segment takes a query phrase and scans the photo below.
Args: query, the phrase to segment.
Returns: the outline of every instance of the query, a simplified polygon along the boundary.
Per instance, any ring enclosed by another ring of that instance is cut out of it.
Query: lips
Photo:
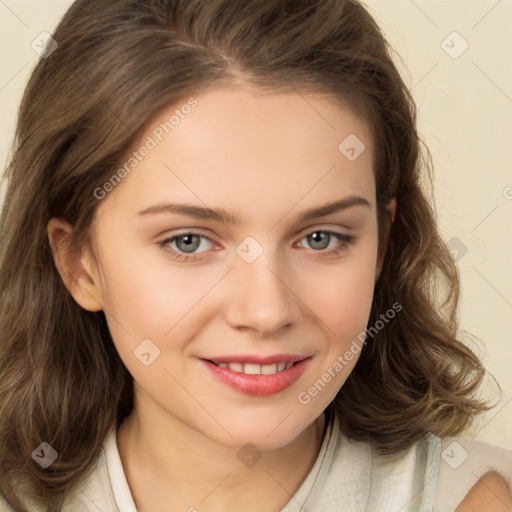
[[[283,359],[283,353],[265,358],[253,356],[249,358],[237,356],[218,358],[219,363],[215,364],[212,360],[202,359],[200,360],[210,375],[220,382],[241,393],[254,396],[266,396],[278,393],[293,385],[302,375],[311,361],[311,357],[286,355]],[[261,369],[272,365],[276,366],[288,359],[289,366],[280,371],[276,368],[269,374],[252,372],[252,368],[261,365]],[[235,371],[231,368],[237,365],[243,366],[242,371]],[[244,373],[248,365],[251,373]],[[232,367],[222,367],[217,364],[224,364]],[[258,362],[247,362],[248,358]],[[260,361],[264,361],[263,365]]]

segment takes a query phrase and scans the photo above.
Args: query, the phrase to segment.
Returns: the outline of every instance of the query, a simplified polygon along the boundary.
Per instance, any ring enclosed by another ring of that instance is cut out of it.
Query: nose
[[[273,256],[269,250],[265,250],[255,261],[249,263],[238,257],[233,270],[229,276],[230,297],[225,310],[225,316],[227,321],[233,328],[258,332],[262,338],[272,336],[281,330],[291,326],[297,322],[301,315],[300,300],[294,293],[289,270],[283,271],[284,262],[278,262],[277,257]]]

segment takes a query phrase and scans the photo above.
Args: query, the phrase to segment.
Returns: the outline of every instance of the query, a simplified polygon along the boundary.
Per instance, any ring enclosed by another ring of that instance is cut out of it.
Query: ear
[[[386,232],[381,234],[386,239],[378,244],[383,243],[383,249],[379,258],[378,258],[376,270],[376,276],[375,281],[377,281],[380,277],[381,272],[386,251],[391,225],[394,221],[396,212],[397,203],[395,198],[393,198],[386,207],[386,212],[390,219],[385,224],[387,227]]]
[[[97,270],[93,263],[94,259],[87,248],[80,253],[73,249],[71,244],[73,229],[69,223],[62,219],[58,218],[51,218],[47,225],[47,231],[55,265],[66,287],[73,297],[76,302],[83,308],[89,311],[98,311],[103,309],[101,301],[101,290],[99,286],[99,282]]]

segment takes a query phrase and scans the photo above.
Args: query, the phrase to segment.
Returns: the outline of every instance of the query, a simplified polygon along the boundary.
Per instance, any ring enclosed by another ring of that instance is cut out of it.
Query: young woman
[[[0,298],[0,489],[4,510],[161,512],[166,511],[431,511],[510,510],[511,452],[458,435],[489,405],[474,397],[486,372],[478,359],[457,337],[458,271],[436,229],[434,213],[421,183],[430,163],[416,129],[414,104],[392,61],[384,38],[368,11],[356,0],[291,1],[121,0],[78,0],[67,11],[31,78],[22,101],[1,221]]]

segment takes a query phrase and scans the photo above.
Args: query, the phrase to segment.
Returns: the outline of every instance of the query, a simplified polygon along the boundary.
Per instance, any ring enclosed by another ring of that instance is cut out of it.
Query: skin
[[[378,238],[372,142],[368,125],[348,110],[313,94],[264,93],[248,86],[209,90],[196,98],[199,104],[100,202],[96,211],[92,245],[75,258],[66,248],[73,227],[61,219],[53,218],[47,227],[58,270],[76,302],[89,311],[104,310],[117,351],[134,379],[135,409],[118,430],[117,443],[127,478],[138,511],[190,510],[213,511],[242,509],[246,511],[279,510],[290,500],[314,464],[322,442],[325,408],[332,401],[357,362],[357,355],[305,405],[297,397],[328,371],[366,327],[380,265],[377,259]],[[267,397],[248,396],[214,380],[198,358],[244,353],[264,355],[287,353],[313,356],[303,376],[288,389]],[[234,225],[169,213],[138,215],[141,210],[168,201],[225,209],[241,220]],[[356,205],[320,218],[298,222],[301,212],[351,196],[363,197],[370,205]],[[174,255],[185,247],[183,239],[158,245],[171,237],[194,231],[204,236],[192,262],[178,261]],[[350,134],[355,134],[367,147],[355,161],[349,161],[337,147]],[[146,367],[133,352],[147,337],[160,349],[160,356]],[[244,260],[235,250],[250,235],[264,251],[252,264]],[[326,230],[355,236],[349,244],[332,236],[319,250],[307,233]],[[236,454],[246,443],[253,443],[263,456],[255,465],[246,468]],[[139,149],[153,129],[172,115],[175,105],[157,114],[131,150]],[[388,209],[393,217],[394,203]]]
[[[510,512],[512,509],[512,501],[510,492],[504,479],[496,472],[491,471],[480,478],[478,482],[471,489],[456,509],[455,512],[479,512],[484,510],[490,512]]]

